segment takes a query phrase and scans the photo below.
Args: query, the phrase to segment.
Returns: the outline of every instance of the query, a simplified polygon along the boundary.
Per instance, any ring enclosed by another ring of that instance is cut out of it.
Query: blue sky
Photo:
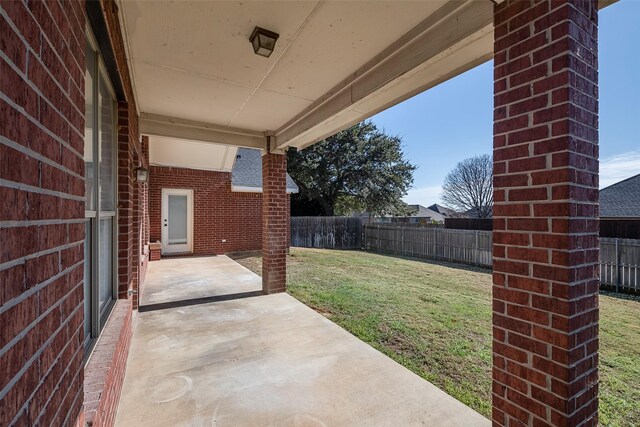
[[[440,187],[446,174],[460,161],[471,156],[485,153],[490,154],[492,149],[493,61],[482,65],[374,116],[373,122],[388,133],[402,137],[406,157],[419,168],[414,172],[414,185],[404,200],[409,203],[417,203],[427,206],[440,201]],[[640,0],[622,0],[600,11],[599,30],[600,139],[600,180],[601,188],[633,175],[640,173],[640,133],[637,128],[640,117]]]

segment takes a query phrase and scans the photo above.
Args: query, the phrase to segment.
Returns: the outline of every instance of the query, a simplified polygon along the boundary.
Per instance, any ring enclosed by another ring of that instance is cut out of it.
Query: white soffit
[[[257,131],[277,129],[350,74],[447,1],[443,0],[417,1],[245,1],[241,2],[141,1],[119,1],[119,5],[139,109],[143,112]],[[248,39],[255,25],[280,33],[274,52],[269,59],[255,55]]]
[[[157,137],[153,136],[149,138],[149,149],[150,163],[154,165],[195,169],[217,171],[230,172],[233,167],[237,151],[237,147],[203,142],[190,141],[173,138]]]
[[[206,1],[118,1],[136,96],[142,116],[163,116],[164,120],[146,123],[162,131],[160,136],[202,140],[258,148],[264,145],[255,132],[275,131],[278,148],[295,147],[302,148],[459,74],[491,58],[493,53],[493,0],[353,1]],[[270,59],[255,55],[248,39],[255,25],[280,33],[280,37]],[[198,122],[198,126],[173,126],[174,119]],[[220,137],[226,127],[242,137]],[[604,7],[614,0],[603,0],[599,6]]]

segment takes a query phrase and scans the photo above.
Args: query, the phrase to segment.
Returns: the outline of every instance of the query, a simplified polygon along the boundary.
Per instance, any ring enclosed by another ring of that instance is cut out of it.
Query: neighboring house
[[[601,219],[640,219],[640,174],[639,174],[618,182],[600,190],[599,194],[600,200],[600,207],[599,214]]]
[[[434,211],[441,215],[445,218],[459,218],[466,217],[466,214],[455,211],[451,209],[438,204],[434,204],[426,208],[432,211]]]
[[[418,204],[414,205],[409,205],[408,204],[409,208],[415,209],[415,213],[405,217],[407,220],[402,222],[415,223],[443,223],[446,216],[436,210],[431,208],[438,205],[433,205],[428,208]]]
[[[600,190],[599,195],[600,237],[636,239],[640,239],[640,174],[638,174]]]
[[[376,222],[392,222],[418,224],[444,224],[446,218],[453,217],[464,217],[465,215],[452,210],[437,204],[434,204],[428,207],[417,204],[409,204],[406,206],[414,212],[405,216],[394,216],[388,215],[376,218],[370,217],[368,213],[360,213],[353,216],[358,216],[368,220],[373,220]]]
[[[200,255],[220,254],[234,252],[261,250],[262,241],[262,155],[260,150],[245,148],[225,147],[213,144],[177,140],[165,138],[154,138],[149,145],[150,164],[149,193],[150,242],[162,241],[162,255],[190,253]],[[298,192],[297,185],[287,173],[287,194]],[[286,207],[288,219],[289,203]]]
[[[465,212],[463,217],[472,218],[481,218],[479,214],[479,209],[477,208],[472,208]],[[489,214],[487,218],[491,218],[492,217],[493,209],[492,207],[489,207]]]

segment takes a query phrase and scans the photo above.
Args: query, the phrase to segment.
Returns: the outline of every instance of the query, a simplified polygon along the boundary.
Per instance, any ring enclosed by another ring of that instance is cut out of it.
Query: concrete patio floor
[[[226,256],[166,259],[150,264],[141,305],[146,307],[137,316],[124,385],[116,421],[117,426],[403,426],[421,425],[442,426],[488,426],[490,421],[355,337],[288,294],[263,295],[222,301],[193,303],[194,299],[219,295],[253,292],[261,290],[261,279]],[[175,301],[188,301],[186,306]]]

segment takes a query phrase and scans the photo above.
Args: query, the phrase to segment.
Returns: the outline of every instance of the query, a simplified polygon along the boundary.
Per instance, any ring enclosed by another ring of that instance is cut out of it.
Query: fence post
[[[479,237],[479,233],[477,229],[475,232],[474,257],[474,260],[475,264],[479,264],[478,258],[479,248],[479,243],[478,241]]]
[[[619,245],[618,238],[616,238],[615,241],[615,262],[616,280],[615,285],[616,293],[619,293],[620,277],[620,272],[619,251]]]

